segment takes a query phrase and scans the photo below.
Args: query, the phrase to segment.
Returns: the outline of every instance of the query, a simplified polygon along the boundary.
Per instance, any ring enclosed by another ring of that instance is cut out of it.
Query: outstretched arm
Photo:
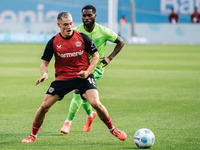
[[[41,65],[40,68],[42,76],[42,78],[41,76],[38,80],[37,78],[36,85],[37,85],[41,82],[45,82],[48,78],[48,68],[49,62],[44,60],[43,60]]]
[[[95,53],[91,55],[92,57],[90,64],[86,71],[81,71],[76,75],[79,75],[79,78],[86,78],[91,74],[93,70],[96,66],[99,60],[99,53],[96,51]]]
[[[114,43],[118,43],[117,44],[114,49],[112,53],[107,57],[103,57],[99,58],[103,60],[101,62],[105,65],[103,67],[107,66],[110,62],[121,50],[124,45],[124,41],[118,36]]]

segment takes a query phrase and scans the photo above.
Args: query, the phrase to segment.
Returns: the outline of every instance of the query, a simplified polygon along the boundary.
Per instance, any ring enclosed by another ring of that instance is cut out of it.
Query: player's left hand
[[[100,62],[104,64],[103,68],[104,67],[106,66],[110,63],[111,59],[107,57],[101,57],[99,58],[103,60]]]
[[[80,78],[84,79],[88,77],[90,73],[87,71],[81,71],[77,74],[78,76],[78,78]]]

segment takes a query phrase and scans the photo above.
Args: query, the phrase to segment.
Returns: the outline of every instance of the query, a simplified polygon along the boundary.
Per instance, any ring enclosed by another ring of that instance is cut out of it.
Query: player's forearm
[[[117,44],[114,49],[112,53],[107,57],[111,60],[120,52],[124,45],[124,42],[119,36],[115,42],[116,44],[117,42]]]
[[[89,66],[87,70],[86,71],[90,73],[88,74],[91,74],[93,70],[96,66],[99,60],[99,54],[100,53],[96,52],[92,55],[92,58]]]
[[[44,75],[48,73],[48,66],[49,62],[44,60],[43,59],[41,66],[40,65],[41,74]]]

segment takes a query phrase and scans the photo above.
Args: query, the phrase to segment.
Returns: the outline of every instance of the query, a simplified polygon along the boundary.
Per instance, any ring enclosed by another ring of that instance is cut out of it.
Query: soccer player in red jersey
[[[92,40],[87,35],[74,30],[73,29],[73,23],[71,14],[68,12],[60,12],[57,17],[57,24],[61,31],[53,37],[47,44],[42,57],[42,63],[40,68],[42,75],[36,82],[36,86],[41,82],[45,82],[48,78],[48,66],[51,59],[54,54],[55,60],[55,75],[56,79],[51,84],[45,95],[43,102],[37,111],[34,118],[31,135],[26,138],[22,140],[22,143],[36,142],[37,135],[39,130],[41,126],[44,121],[46,114],[52,105],[58,100],[62,100],[65,95],[73,90],[78,89],[82,98],[88,100],[92,107],[96,110],[99,117],[111,131],[112,134],[121,140],[126,140],[126,133],[115,128],[113,130],[113,124],[111,119],[106,109],[101,103],[99,99],[98,91],[95,84],[94,79],[92,72],[99,60],[99,55],[96,47]],[[89,54],[90,54],[92,58],[89,62]]]
[[[191,19],[191,23],[199,23],[200,21],[200,13],[198,11],[198,7],[195,7],[195,11],[194,12],[191,16],[190,21]]]

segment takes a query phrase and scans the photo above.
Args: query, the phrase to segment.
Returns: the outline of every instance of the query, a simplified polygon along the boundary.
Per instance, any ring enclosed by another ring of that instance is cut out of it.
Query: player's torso
[[[55,54],[61,57],[61,59],[65,60],[66,61],[73,59],[73,57],[78,56],[79,52],[83,52],[84,50],[84,41],[80,35],[76,34],[75,34],[69,39],[65,39],[60,36],[61,35],[56,35],[56,36],[53,43],[54,50]]]
[[[99,55],[100,57],[104,57],[104,53],[107,40],[105,33],[97,23],[95,26],[95,27],[91,33],[90,31],[90,33],[85,30],[83,26],[83,25],[78,26],[76,29],[76,30],[84,33],[88,35],[94,42],[98,50]]]
[[[64,76],[68,76],[77,77],[77,73],[82,70],[86,70],[89,65],[89,60],[87,52],[85,50],[85,46],[84,41],[81,35],[75,32],[73,36],[71,38],[67,39],[62,38],[59,34],[57,34],[53,42],[54,53],[55,57],[55,67],[57,76],[63,75]]]

